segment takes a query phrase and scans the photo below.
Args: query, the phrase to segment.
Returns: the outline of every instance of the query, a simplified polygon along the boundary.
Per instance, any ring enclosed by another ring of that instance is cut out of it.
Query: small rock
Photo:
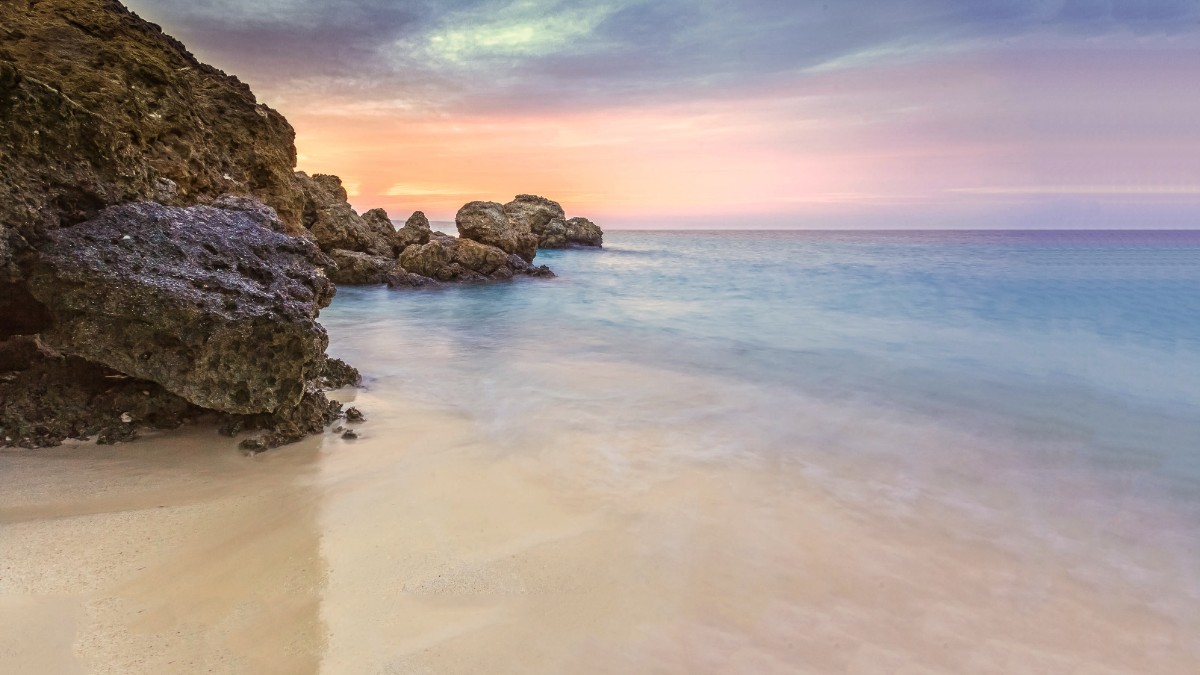
[[[128,412],[125,412],[120,415],[120,422],[127,424],[132,423],[133,420],[131,416]]]
[[[358,438],[358,434],[352,430],[347,430],[342,434],[342,438],[346,440],[354,440]]]
[[[260,437],[249,438],[242,441],[239,446],[243,453],[249,456],[258,454],[268,449],[268,445],[264,439]]]
[[[352,422],[361,422],[366,420],[363,413],[354,407],[350,407],[345,411],[346,419]]]

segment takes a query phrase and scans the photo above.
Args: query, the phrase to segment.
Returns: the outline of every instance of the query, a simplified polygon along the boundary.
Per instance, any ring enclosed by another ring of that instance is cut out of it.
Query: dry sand
[[[1136,588],[1085,585],[1059,558],[1031,553],[1018,556],[977,539],[955,536],[956,524],[934,510],[893,518],[849,505],[788,467],[767,461],[638,463],[638,453],[656,444],[654,437],[619,439],[624,462],[611,462],[612,449],[593,436],[565,430],[551,448],[498,452],[462,417],[363,395],[364,409],[376,411],[354,443],[330,436],[247,459],[209,430],[191,430],[110,448],[87,445],[0,454],[0,671],[7,673],[831,673],[1200,673],[1200,625],[1193,619],[1156,612]]]

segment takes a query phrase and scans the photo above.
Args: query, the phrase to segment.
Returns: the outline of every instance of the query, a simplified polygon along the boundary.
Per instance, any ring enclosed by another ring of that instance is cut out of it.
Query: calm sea
[[[851,507],[914,519],[930,507],[958,514],[961,532],[1025,551],[1058,551],[1083,578],[1115,574],[1196,597],[1200,590],[1200,232],[609,232],[604,251],[546,251],[537,257],[558,273],[558,279],[422,291],[344,288],[322,318],[331,335],[331,350],[362,369],[374,394],[396,391],[461,415],[490,438],[500,454],[565,442],[563,432],[617,437],[628,431],[656,430],[654,447],[613,450],[602,481],[637,473],[639,463],[779,463],[796,467]]]

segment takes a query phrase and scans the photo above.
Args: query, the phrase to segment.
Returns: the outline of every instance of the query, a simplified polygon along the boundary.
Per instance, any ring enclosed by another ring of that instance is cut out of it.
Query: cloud
[[[204,56],[237,73],[271,96],[392,100],[405,97],[423,106],[454,111],[609,105],[630,101],[659,101],[711,95],[808,71],[816,72],[945,57],[958,51],[988,49],[1013,40],[1034,39],[1092,45],[1107,37],[1189,38],[1193,47],[1200,29],[1200,3],[1190,0],[904,0],[882,3],[872,0],[600,0],[261,0],[253,4],[232,0],[197,3],[192,0],[131,0],[132,7],[164,25]]]

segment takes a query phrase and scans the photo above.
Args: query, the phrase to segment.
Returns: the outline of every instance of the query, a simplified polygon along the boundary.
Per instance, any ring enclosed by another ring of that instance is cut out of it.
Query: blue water
[[[515,446],[532,438],[521,419],[553,420],[547,410],[593,434],[632,426],[664,428],[707,460],[758,453],[785,456],[812,467],[831,457],[900,466],[898,473],[861,479],[864,486],[905,481],[904,493],[936,497],[1000,490],[1025,506],[1024,528],[1058,512],[1090,511],[1099,538],[1119,515],[1130,534],[1159,529],[1167,541],[1194,541],[1200,522],[1200,232],[609,232],[603,251],[544,251],[537,257],[558,273],[558,279],[423,291],[344,288],[322,318],[331,333],[333,351],[357,363],[372,386],[417,392],[472,417]],[[889,444],[858,427],[868,417],[971,435],[988,443],[961,449],[906,438]],[[634,373],[604,391],[571,385],[560,373],[577,367],[582,378],[619,367]],[[665,395],[656,372],[686,375],[691,383]],[[1078,478],[1098,487],[1085,505],[1068,490]]]

